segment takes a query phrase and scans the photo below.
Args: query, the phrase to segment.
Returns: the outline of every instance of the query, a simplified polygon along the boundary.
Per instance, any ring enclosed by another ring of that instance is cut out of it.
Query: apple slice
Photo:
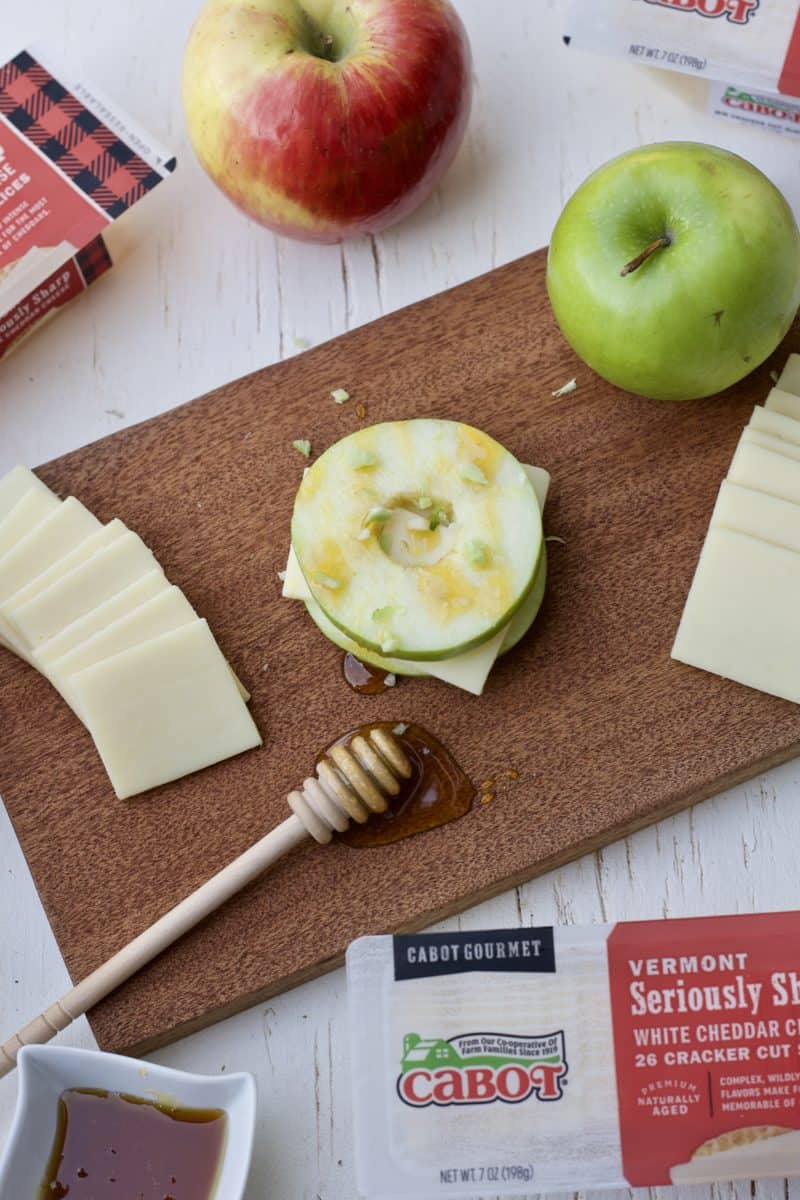
[[[329,620],[362,648],[395,659],[426,661],[453,657],[488,640],[508,623],[533,586],[543,547],[541,518],[535,490],[519,461],[491,437],[465,424],[443,420],[419,419],[379,424],[354,433],[331,446],[306,473],[298,491],[292,521],[292,545],[312,596]]]
[[[477,695],[481,694],[496,659],[511,650],[529,630],[539,612],[545,594],[547,570],[546,553],[544,549],[534,583],[522,605],[503,632],[463,654],[437,661],[415,661],[394,659],[366,650],[347,636],[329,620],[313,598],[308,598],[305,602],[308,613],[325,636],[344,651],[352,653],[362,661],[396,675],[436,678]]]

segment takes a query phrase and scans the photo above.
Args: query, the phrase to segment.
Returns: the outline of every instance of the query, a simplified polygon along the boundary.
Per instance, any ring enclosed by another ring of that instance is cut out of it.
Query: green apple
[[[511,453],[481,430],[454,421],[419,419],[382,423],[358,431],[332,445],[305,474],[297,494],[292,521],[292,546],[312,596],[329,620],[361,647],[390,658],[425,661],[453,657],[487,640],[510,621],[532,588],[544,544],[538,498],[526,471]]]
[[[316,601],[312,598],[305,601],[307,611],[322,633],[335,645],[347,653],[351,653],[365,663],[396,675],[420,677],[427,674],[425,662],[396,659],[379,654],[360,645],[349,637],[327,617]],[[546,591],[547,563],[546,549],[543,545],[542,553],[534,582],[526,598],[509,623],[498,653],[498,658],[511,650],[528,631],[536,619]]]
[[[656,399],[685,400],[714,394],[736,383],[766,359],[787,333],[800,303],[800,234],[792,212],[780,191],[755,166],[728,151],[696,143],[667,142],[646,146],[621,155],[592,174],[569,200],[553,232],[548,260],[547,287],[554,312],[566,340],[595,372],[621,388]]]

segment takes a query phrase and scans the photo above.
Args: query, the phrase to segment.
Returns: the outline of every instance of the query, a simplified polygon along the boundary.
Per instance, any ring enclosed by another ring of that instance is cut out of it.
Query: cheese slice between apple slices
[[[387,667],[399,674],[429,676],[476,695],[480,695],[497,658],[515,623],[514,618],[489,640],[462,654],[445,659],[420,661],[383,659]],[[285,598],[301,600],[309,604],[314,602],[301,570],[294,551],[290,546],[281,593]],[[543,468],[522,464],[535,491],[540,510],[543,511],[550,485],[550,474]],[[319,627],[338,645],[342,645],[342,636],[325,617],[324,613],[316,612],[313,618]],[[543,591],[546,574],[546,562],[544,558],[531,591]],[[361,649],[353,642],[353,653],[358,654]],[[519,615],[524,612],[524,604]]]

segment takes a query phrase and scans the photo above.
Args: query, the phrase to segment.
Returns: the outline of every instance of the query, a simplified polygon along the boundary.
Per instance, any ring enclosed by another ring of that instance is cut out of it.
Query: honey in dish
[[[392,684],[386,682],[390,673],[383,669],[369,665],[363,662],[350,652],[346,652],[343,658],[343,675],[349,686],[356,692],[363,695],[378,695],[389,689]]]
[[[226,1138],[227,1116],[223,1110],[182,1108],[95,1089],[71,1089],[63,1092],[59,1100],[57,1132],[37,1200],[209,1200],[214,1194]]]
[[[399,795],[390,800],[386,813],[373,815],[365,825],[351,824],[347,831],[336,836],[347,845],[358,848],[385,845],[438,827],[464,816],[471,808],[474,796],[472,783],[443,744],[427,730],[415,723],[405,726],[386,723],[380,725],[370,724],[349,732],[336,740],[333,744],[347,743],[358,733],[367,738],[372,728],[385,728],[399,742],[412,765],[411,778],[401,782]],[[329,751],[329,746],[319,757],[318,761]]]

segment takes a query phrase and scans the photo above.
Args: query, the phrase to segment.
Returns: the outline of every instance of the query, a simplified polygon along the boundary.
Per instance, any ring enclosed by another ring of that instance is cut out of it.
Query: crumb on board
[[[549,535],[544,538],[545,542],[555,542],[559,544],[565,545],[567,544],[565,539],[559,536],[555,535]]]
[[[396,675],[392,673],[385,675],[384,683],[386,687],[393,687],[396,685],[397,681]]]
[[[340,387],[335,389],[331,392],[331,397],[336,404],[343,404],[350,400],[350,393],[345,389]]]
[[[284,568],[284,570],[279,570],[276,572],[278,580],[285,583],[287,572]]]
[[[510,780],[515,781],[519,779],[519,773],[516,769],[512,768],[507,768],[502,772],[503,778]]]
[[[307,439],[295,439],[292,443],[292,448],[306,458],[310,457],[311,449],[311,442]]]
[[[482,781],[481,786],[482,791],[490,791],[494,787],[496,782],[494,778],[487,778]]]
[[[367,410],[366,406],[362,403],[358,403],[356,407],[356,412],[359,419],[364,420],[367,415]]]
[[[559,388],[551,392],[552,398],[560,398],[577,390],[577,382],[575,378],[573,378]]]
[[[481,804],[486,805],[490,804],[495,798],[495,794],[490,791],[483,793],[481,797]]]

